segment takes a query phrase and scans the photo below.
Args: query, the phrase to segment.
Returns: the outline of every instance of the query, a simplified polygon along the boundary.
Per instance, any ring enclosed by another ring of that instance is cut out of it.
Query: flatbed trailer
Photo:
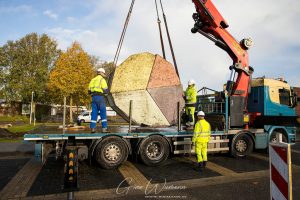
[[[160,164],[168,158],[170,154],[187,154],[194,153],[191,147],[191,139],[193,135],[193,131],[176,131],[177,127],[172,127],[170,128],[163,128],[153,129],[149,132],[140,132],[144,130],[137,129],[138,132],[128,133],[121,132],[115,133],[82,133],[48,134],[24,134],[24,141],[31,141],[36,143],[35,155],[43,161],[45,161],[49,153],[55,150],[57,157],[63,156],[66,147],[69,141],[75,142],[78,153],[78,160],[84,160],[88,159],[90,163],[94,159],[98,162],[101,167],[108,169],[117,167],[125,161],[129,155],[138,156],[146,165],[155,166]],[[228,134],[224,134],[224,132],[217,131],[212,133],[209,152],[221,151],[225,152],[229,152],[228,144],[229,140],[227,138]]]
[[[192,144],[191,139],[193,135],[193,131],[178,131],[176,126],[169,128],[162,128],[147,132],[137,129],[138,132],[126,133],[122,132],[116,133],[82,133],[48,134],[24,134],[24,141],[31,141],[36,143],[35,155],[44,162],[50,152],[55,150],[57,158],[61,157],[65,154],[67,145],[76,147],[79,161],[88,159],[90,163],[93,159],[102,167],[108,169],[115,168],[122,164],[130,154],[141,160],[145,164],[151,166],[155,166],[160,164],[166,160],[170,154],[193,154]],[[255,149],[266,149],[270,140],[273,139],[269,136],[280,132],[288,142],[295,142],[295,129],[287,130],[287,127],[277,126],[266,126],[265,129],[231,129],[227,131],[212,131],[211,138],[208,147],[208,152],[230,152],[232,156],[239,157],[247,156]]]

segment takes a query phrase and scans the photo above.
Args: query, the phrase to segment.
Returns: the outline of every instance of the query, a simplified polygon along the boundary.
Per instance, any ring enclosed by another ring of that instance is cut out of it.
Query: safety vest
[[[106,80],[100,75],[98,75],[90,81],[89,85],[89,89],[92,93],[96,92],[99,93],[103,93],[103,90],[106,90],[108,88]]]
[[[195,106],[195,105],[197,98],[197,90],[195,86],[190,86],[192,87],[188,87],[185,92],[186,102],[186,106],[188,106],[188,104],[191,104],[191,106]]]
[[[204,119],[200,119],[202,120],[197,121],[196,125],[195,123],[194,134],[192,140],[193,143],[198,142],[209,142],[211,133],[211,127],[209,123]]]

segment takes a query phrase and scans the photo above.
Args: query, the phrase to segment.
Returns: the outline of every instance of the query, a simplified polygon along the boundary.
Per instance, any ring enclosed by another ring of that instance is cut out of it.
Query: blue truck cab
[[[248,97],[248,111],[250,114],[250,125],[255,128],[264,128],[265,131],[269,133],[269,140],[274,140],[275,136],[274,132],[279,132],[283,134],[283,141],[288,142],[295,142],[295,136],[296,130],[295,126],[297,117],[295,109],[297,101],[297,98],[293,91],[293,88],[285,81],[281,79],[256,78],[251,81],[251,91]]]
[[[283,142],[295,143],[297,117],[295,109],[297,98],[292,89],[285,81],[281,80],[262,78],[256,78],[251,80],[251,88],[249,92],[247,103],[247,111],[238,116],[243,123],[240,127],[232,123],[232,118],[231,114],[235,112],[235,107],[240,105],[232,104],[231,97],[226,95],[225,92],[219,92],[205,87],[198,91],[203,93],[197,96],[196,112],[201,110],[205,112],[207,121],[211,124],[212,131],[222,133],[222,137],[229,139],[229,147],[232,155],[237,156],[244,156],[249,154],[254,149],[267,149],[269,142],[276,141],[276,135],[280,134]],[[235,120],[237,118],[235,114]]]

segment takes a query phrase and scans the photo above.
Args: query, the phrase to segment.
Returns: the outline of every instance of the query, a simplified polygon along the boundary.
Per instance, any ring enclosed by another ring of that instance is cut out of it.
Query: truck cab
[[[251,113],[258,113],[262,116],[276,117],[285,116],[296,116],[295,109],[296,104],[297,100],[296,101],[295,95],[292,89],[287,82],[281,79],[256,78],[251,81],[251,91],[248,98],[248,111]]]
[[[227,133],[234,131],[247,131],[252,137],[257,149],[266,148],[269,142],[276,139],[276,133],[281,133],[283,142],[294,142],[295,138],[297,119],[297,115],[295,109],[297,102],[297,97],[294,92],[292,87],[285,81],[281,79],[259,78],[251,79],[251,87],[248,94],[247,111],[244,112],[244,119],[240,119],[246,124],[242,127],[238,127],[232,126],[231,119],[231,111],[235,104],[231,105],[230,97],[226,96],[223,91],[219,92],[213,90],[209,93],[206,91],[197,97],[197,105],[196,112],[202,110],[207,113],[206,118],[210,123],[213,131],[223,131]]]

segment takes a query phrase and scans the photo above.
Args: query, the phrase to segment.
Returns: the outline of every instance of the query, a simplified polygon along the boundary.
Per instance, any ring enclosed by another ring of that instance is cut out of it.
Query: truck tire
[[[277,141],[276,136],[276,135],[278,132],[277,131],[273,131],[273,132],[270,137],[269,143],[274,142],[276,142]],[[282,134],[282,142],[285,142],[286,144],[287,140],[287,136],[286,138],[285,134]],[[269,153],[269,144],[265,150],[266,153]]]
[[[231,155],[234,157],[244,157],[252,153],[254,145],[253,141],[251,137],[245,133],[238,133],[238,134],[234,136],[231,142]]]
[[[100,166],[105,169],[112,169],[116,168],[120,165],[127,160],[128,154],[128,150],[127,146],[123,140],[119,137],[115,136],[111,136],[104,139],[97,145],[95,153],[95,159]]]
[[[270,137],[270,142],[276,142],[277,141],[276,136],[277,132],[278,133],[280,132],[273,131],[273,132]],[[287,140],[287,136],[286,138],[285,134],[282,134],[282,142],[285,142],[286,144]]]
[[[169,145],[166,139],[161,136],[155,135],[154,135],[147,138],[143,139],[140,145],[139,146],[139,156],[142,161],[145,165],[151,166],[155,166],[159,165],[165,161],[168,157],[170,152]]]

